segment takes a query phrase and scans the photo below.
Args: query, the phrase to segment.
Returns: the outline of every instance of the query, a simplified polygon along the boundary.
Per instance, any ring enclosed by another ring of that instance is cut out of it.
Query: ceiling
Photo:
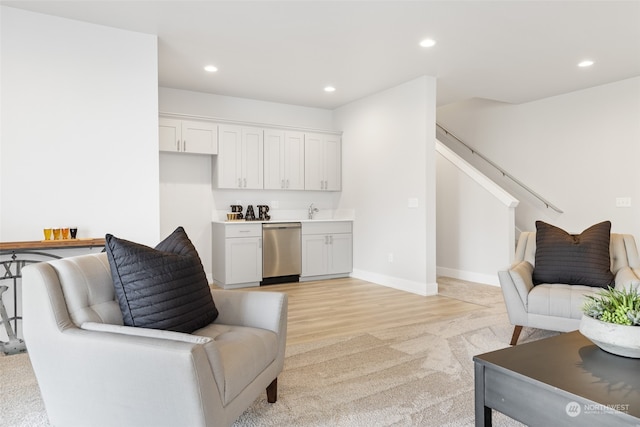
[[[321,108],[332,109],[423,75],[437,77],[437,106],[465,99],[482,98],[511,103],[521,103],[608,83],[640,75],[640,1],[356,1],[152,1],[56,1],[1,1],[2,5],[159,36],[159,86]],[[423,48],[418,44],[423,38],[432,38],[438,42],[433,48]],[[595,61],[593,66],[584,69],[576,66],[583,58]],[[219,68],[216,73],[206,73],[202,68],[212,63]],[[328,84],[337,90],[329,94],[322,90]]]

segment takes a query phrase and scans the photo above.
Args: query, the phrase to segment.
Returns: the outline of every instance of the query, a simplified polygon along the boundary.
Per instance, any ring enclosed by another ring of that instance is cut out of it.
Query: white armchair
[[[220,314],[213,323],[191,334],[123,326],[122,314],[115,296],[107,255],[100,253],[35,264],[23,269],[23,317],[25,341],[50,421],[55,426],[228,426],[266,390],[268,402],[275,402],[277,397],[277,377],[283,369],[287,327],[287,294],[266,292],[213,291],[213,297]]]
[[[522,232],[517,244],[514,262],[508,270],[498,272],[500,282],[510,322],[515,326],[510,345],[516,344],[523,326],[563,332],[571,331],[579,329],[585,295],[595,295],[603,288],[580,285],[554,284],[543,283],[534,286],[532,277],[535,264],[536,244],[536,232]],[[611,233],[610,244],[611,270],[614,275],[616,289],[632,287],[637,289],[640,284],[640,259],[633,235]]]

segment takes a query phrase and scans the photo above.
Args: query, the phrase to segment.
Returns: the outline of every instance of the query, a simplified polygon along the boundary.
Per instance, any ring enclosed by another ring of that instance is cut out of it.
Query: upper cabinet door
[[[263,189],[263,171],[264,165],[263,154],[263,130],[259,128],[242,127],[242,162],[243,188],[254,189]]]
[[[284,139],[285,132],[274,130],[264,130],[264,189],[285,189],[286,182],[284,176],[284,162],[285,156],[284,152],[285,148]]]
[[[181,142],[182,138],[181,133],[181,121],[179,120],[164,118],[159,118],[159,151],[166,151],[177,152],[181,150]]]
[[[217,162],[216,166],[217,182],[219,188],[242,188],[241,163],[241,128],[236,126],[226,125],[219,125],[218,151]]]
[[[333,135],[326,135],[324,138],[324,160],[325,182],[325,186],[324,190],[331,191],[341,191],[341,140],[339,136]]]
[[[305,140],[304,155],[305,160],[304,164],[305,172],[305,184],[304,188],[307,190],[323,190],[324,182],[322,140],[322,136],[318,134],[305,133]]]
[[[263,189],[263,130],[259,128],[245,127],[234,125],[219,125],[219,132],[218,155],[216,165],[217,173],[217,188],[223,188]]]
[[[305,170],[304,163],[304,132],[271,130],[272,129],[264,130],[264,189],[300,190],[304,189]]]
[[[159,147],[160,151],[178,152],[200,154],[217,154],[218,150],[217,129],[217,125],[210,122],[187,121],[160,117],[159,120]]]
[[[284,146],[284,180],[285,188],[292,190],[303,190],[305,183],[305,141],[303,132],[286,131],[285,133]]]
[[[305,190],[338,191],[341,189],[341,140],[339,136],[326,134],[313,134],[307,133],[305,136],[305,172]]]
[[[182,126],[183,151],[189,153],[212,154],[218,154],[217,124],[206,122],[183,121]]]

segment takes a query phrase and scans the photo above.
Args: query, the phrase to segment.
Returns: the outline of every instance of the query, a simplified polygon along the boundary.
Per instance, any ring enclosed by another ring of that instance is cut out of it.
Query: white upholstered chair
[[[516,344],[523,326],[563,332],[571,331],[579,329],[585,295],[597,294],[602,288],[581,285],[555,284],[542,283],[534,286],[532,278],[535,265],[536,232],[522,232],[519,238],[513,263],[509,269],[498,272],[500,282],[510,322],[515,327],[510,345]],[[615,288],[632,287],[637,289],[640,284],[640,258],[633,235],[611,233],[610,246],[611,270],[615,278]]]
[[[106,253],[68,258],[31,265],[23,270],[23,316],[25,341],[50,421],[55,426],[228,426],[266,390],[268,402],[275,402],[277,395],[277,377],[283,368],[287,327],[287,295],[282,293],[265,292],[213,291],[213,298],[220,314],[213,323],[191,334],[134,327],[123,327],[122,314],[115,295]]]

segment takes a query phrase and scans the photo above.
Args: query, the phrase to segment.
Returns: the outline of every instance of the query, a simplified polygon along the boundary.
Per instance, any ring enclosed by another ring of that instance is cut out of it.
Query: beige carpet
[[[474,426],[473,355],[507,347],[512,330],[504,314],[477,312],[447,321],[428,324],[418,324],[374,332],[341,339],[337,338],[288,348],[284,371],[279,378],[280,399],[274,406],[260,399],[240,417],[235,426]],[[553,335],[551,332],[524,329],[520,342],[531,341]],[[494,412],[494,426],[520,426],[521,424]]]
[[[499,288],[440,279],[442,295],[478,304],[484,308],[473,313],[434,323],[421,323],[395,328],[379,330],[353,336],[288,346],[284,372],[278,377],[279,399],[275,404],[266,404],[266,395],[259,399],[238,419],[234,426],[470,426],[474,423],[473,378],[473,355],[507,347],[512,330],[507,318]],[[49,426],[27,354],[0,357],[0,426]],[[556,333],[524,328],[520,342],[531,341],[549,336]],[[520,426],[520,424],[499,413],[494,413],[494,426]]]

